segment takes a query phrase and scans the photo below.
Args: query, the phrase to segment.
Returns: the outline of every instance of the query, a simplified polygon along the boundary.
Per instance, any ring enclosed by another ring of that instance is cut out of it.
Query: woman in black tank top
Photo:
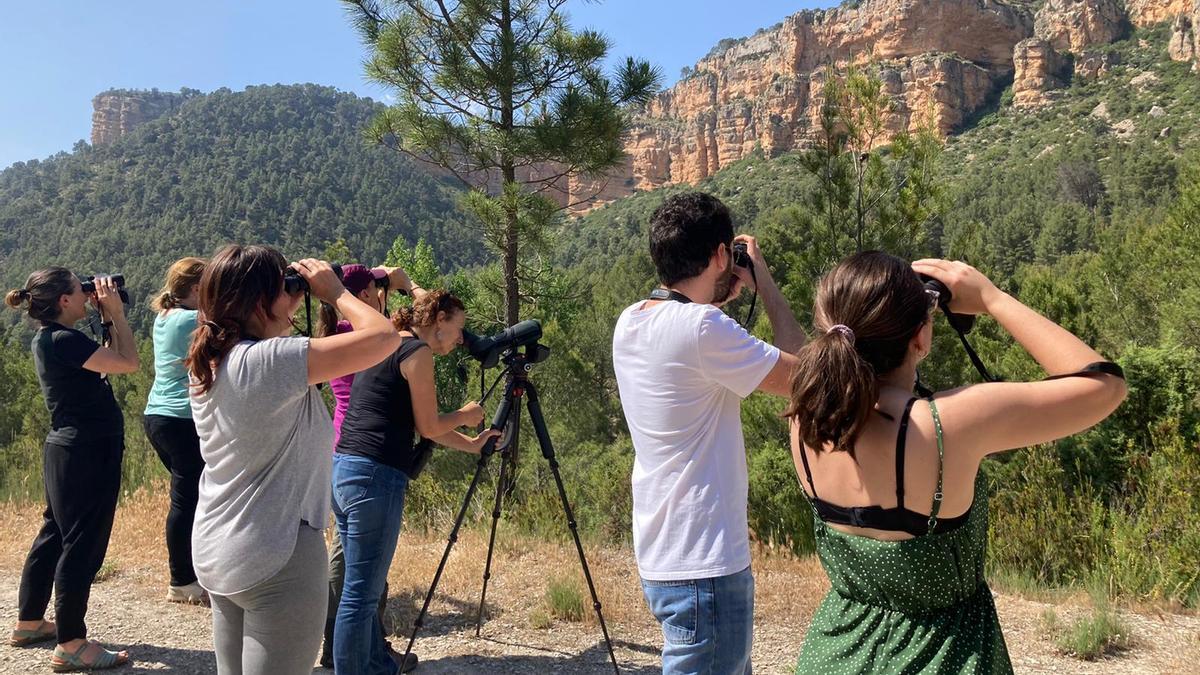
[[[832,587],[810,625],[796,672],[877,672],[1012,673],[992,597],[984,577],[987,537],[987,488],[979,477],[979,463],[989,454],[1046,442],[1084,430],[1110,414],[1125,396],[1124,383],[1114,363],[1096,367],[1104,359],[1078,338],[996,288],[986,277],[964,263],[928,259],[912,264],[873,250],[843,260],[820,283],[813,312],[817,336],[799,351],[788,415],[792,422],[792,449],[801,483],[814,505],[816,547]],[[965,314],[991,314],[1053,377],[1034,383],[992,382],[940,392],[923,401],[913,397],[917,365],[931,350],[933,315],[940,298],[925,287],[918,274],[935,278],[952,291],[948,311]]]
[[[400,530],[404,498],[409,481],[417,476],[434,443],[475,454],[497,432],[489,431],[471,438],[454,429],[475,426],[484,421],[483,407],[473,402],[451,413],[438,413],[433,354],[446,355],[462,344],[462,331],[466,317],[462,301],[443,290],[428,292],[414,286],[414,305],[397,312],[392,321],[402,336],[401,346],[381,363],[356,374],[334,459],[333,482],[334,513],[345,556],[345,580],[336,616],[333,645],[334,670],[341,672],[393,672],[391,657],[382,639],[376,605],[386,580]],[[415,654],[400,669],[404,673],[416,666]]]

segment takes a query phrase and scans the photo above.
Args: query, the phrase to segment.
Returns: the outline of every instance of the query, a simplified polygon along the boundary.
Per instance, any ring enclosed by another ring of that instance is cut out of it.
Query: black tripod
[[[519,436],[520,399],[526,396],[528,409],[543,456],[549,463],[576,548],[593,603],[615,672],[620,673],[595,588],[577,530],[577,525],[565,491],[554,449],[543,418],[536,387],[527,377],[533,365],[549,357],[549,348],[535,343],[527,346],[524,353],[515,348],[504,357],[507,379],[504,396],[495,414],[491,428],[495,430],[508,430],[507,440],[500,452],[502,460],[496,491],[483,584],[477,620],[476,636],[480,634],[484,604],[489,579],[498,522],[501,514],[501,507],[510,455],[517,447]],[[496,453],[497,439],[492,438],[482,448],[474,475],[448,538],[448,542],[420,612],[416,619],[405,653],[405,659],[410,654],[440,579],[474,493],[492,455]]]

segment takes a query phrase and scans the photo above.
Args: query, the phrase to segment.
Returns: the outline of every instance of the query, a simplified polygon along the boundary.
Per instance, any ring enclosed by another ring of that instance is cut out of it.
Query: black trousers
[[[85,617],[92,583],[104,560],[111,533],[120,485],[124,441],[122,437],[84,439],[69,446],[46,443],[43,450],[43,474],[47,504],[42,527],[34,541],[22,572],[18,601],[20,621],[43,619],[53,590],[58,643],[86,637]]]
[[[204,464],[201,456],[199,440],[193,419],[154,415],[144,415],[143,424],[146,435],[164,465],[170,473],[170,505],[166,519],[165,536],[169,559],[170,585],[185,586],[197,580],[192,561],[191,538],[198,497],[198,487]]]

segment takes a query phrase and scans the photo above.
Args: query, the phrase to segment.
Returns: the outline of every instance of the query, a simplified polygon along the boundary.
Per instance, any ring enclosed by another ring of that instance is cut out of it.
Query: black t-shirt
[[[417,338],[405,338],[399,348],[381,362],[355,375],[347,411],[342,424],[339,442],[336,449],[338,453],[365,457],[405,472],[411,476],[418,461],[415,451],[416,430],[409,385],[400,370],[401,363],[428,344]]]
[[[51,419],[51,430],[45,442],[69,446],[79,441],[123,435],[123,418],[107,378],[96,372],[84,369],[83,365],[100,346],[80,331],[55,323],[51,323],[39,329],[32,340],[31,347],[40,384]]]

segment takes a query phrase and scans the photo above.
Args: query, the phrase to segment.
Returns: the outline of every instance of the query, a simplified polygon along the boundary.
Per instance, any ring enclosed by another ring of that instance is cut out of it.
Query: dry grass
[[[538,541],[501,525],[487,598],[485,634],[505,635],[516,629],[544,631],[544,640],[559,646],[565,637],[573,634],[580,643],[564,650],[584,651],[594,646],[596,622],[573,544]],[[1061,655],[1044,617],[1052,609],[1065,626],[1089,615],[1089,603],[1059,598],[1052,604],[1006,595],[996,600],[1008,647],[1019,672],[1140,673],[1185,672],[1200,661],[1200,619],[1193,614],[1120,612],[1139,639],[1136,649],[1088,663]],[[810,619],[829,584],[815,557],[799,559],[761,549],[755,551],[757,659],[764,661],[762,672],[789,672]],[[118,512],[108,556],[119,573],[110,583],[135,596],[157,599],[167,580],[166,557],[162,529],[168,502],[163,492],[141,492],[126,496]],[[632,552],[623,546],[588,544],[585,549],[611,635],[623,645],[655,651],[661,643],[658,628],[644,605]],[[431,636],[421,646],[427,651],[454,635],[473,635],[487,545],[487,530],[465,529],[452,553],[421,636]],[[406,635],[419,609],[445,546],[445,533],[404,532],[390,571],[389,623],[394,632]],[[40,522],[40,507],[0,503],[0,572],[13,582]],[[583,623],[577,627],[555,618],[545,600],[551,581],[573,582],[584,597]],[[468,654],[490,643],[465,642],[455,648]]]
[[[584,599],[583,624],[592,626],[596,620],[574,545],[541,541],[521,534],[501,521],[488,589],[485,619],[506,615],[527,626],[532,620],[545,621],[537,612],[547,612],[545,597],[552,579],[576,584]],[[166,490],[140,490],[123,498],[118,510],[108,556],[123,577],[157,590],[166,583],[166,551],[163,542],[163,524],[167,508]],[[790,625],[806,625],[829,584],[815,558],[801,560],[763,550],[755,552],[756,615]],[[389,624],[404,633],[418,613],[443,552],[448,532],[404,532],[401,536],[390,571]],[[448,621],[456,626],[474,626],[483,578],[488,533],[485,529],[463,528],[451,555],[430,608],[431,622]],[[585,552],[605,617],[609,623],[655,627],[643,599],[632,551],[628,547],[585,544]],[[37,505],[0,503],[0,521],[10,525],[0,528],[0,567],[19,570],[40,522],[41,510]]]

